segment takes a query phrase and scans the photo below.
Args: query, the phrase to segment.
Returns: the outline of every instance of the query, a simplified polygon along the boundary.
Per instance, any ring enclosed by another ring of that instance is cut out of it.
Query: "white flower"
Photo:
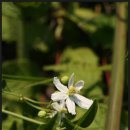
[[[60,101],[60,103],[56,102],[55,102],[51,104],[55,111],[52,113],[51,113],[49,117],[52,118],[59,112],[62,113],[61,116],[62,119],[64,117],[64,113],[68,112],[67,111],[67,109],[65,107],[65,102],[64,101]]]
[[[67,111],[65,107],[65,102],[64,101],[60,101],[60,103],[56,102],[55,102],[51,104],[54,109],[58,112],[63,112],[63,113]]]
[[[57,113],[57,111],[55,111],[51,113],[48,113],[48,117],[47,115],[46,118],[53,118]]]
[[[67,110],[65,107],[65,102],[64,101],[60,101],[60,103],[56,102],[54,102],[50,105],[53,107],[54,111],[52,113],[48,113],[49,116],[46,117],[49,118],[47,117],[52,118],[59,112],[63,113],[62,114],[62,118],[64,115],[64,114]]]
[[[54,93],[51,95],[51,99],[54,101],[59,101],[64,100],[66,101],[66,105],[68,109],[68,112],[74,115],[76,114],[75,107],[75,103],[82,108],[87,109],[89,109],[93,102],[93,100],[91,100],[78,94],[78,92],[82,89],[84,85],[84,81],[81,80],[75,84],[74,83],[74,72],[70,77],[68,84],[68,87],[62,84],[61,84],[60,80],[56,77],[55,76],[53,82],[55,86],[59,91]]]

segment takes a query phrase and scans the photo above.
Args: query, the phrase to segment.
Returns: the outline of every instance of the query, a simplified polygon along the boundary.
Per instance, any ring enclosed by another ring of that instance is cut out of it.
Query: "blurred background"
[[[110,81],[113,49],[114,38],[116,23],[116,18],[119,17],[116,13],[116,7],[114,2],[68,2],[19,2],[2,2],[2,72],[4,89],[9,90],[17,94],[23,94],[34,99],[41,101],[49,101],[51,94],[55,89],[52,83],[42,84],[37,84],[31,87],[28,85],[35,83],[35,81],[47,80],[57,76],[61,77],[65,75],[70,76],[74,71],[75,75],[75,81],[81,80],[81,79],[85,81],[85,86],[81,92],[83,95],[93,99],[97,99],[100,104],[98,113],[95,120],[90,127],[97,127],[101,130],[104,130],[104,128],[108,98],[111,80]],[[26,105],[18,102],[16,98],[8,95],[3,95],[3,107],[7,109],[15,111],[31,117],[36,118],[37,111]],[[121,122],[120,129],[123,130],[128,130],[128,103],[127,105],[128,97],[128,80],[127,76],[128,56],[127,58],[128,52],[126,49],[125,58],[125,74],[124,91]],[[9,116],[3,115],[3,130],[29,130],[36,127],[35,125],[31,125],[27,122],[17,120]],[[24,77],[37,77],[33,80],[20,80]],[[126,3],[126,10],[128,7],[128,3]],[[127,22],[124,19],[123,22]]]

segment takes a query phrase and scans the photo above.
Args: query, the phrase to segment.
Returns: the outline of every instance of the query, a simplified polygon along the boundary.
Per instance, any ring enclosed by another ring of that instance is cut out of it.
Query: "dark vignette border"
[[[2,130],[2,111],[1,113],[2,107],[2,52],[1,54],[2,50],[2,18],[1,20],[2,16],[2,4],[0,1],[0,17],[1,15],[0,22],[0,80],[1,78],[0,85],[0,129]]]
[[[46,2],[128,2],[128,0],[3,0],[3,2],[43,2],[41,1]]]
[[[130,107],[130,87],[128,87],[128,129],[130,129],[130,109],[129,111]],[[130,51],[130,42],[129,38],[130,34],[130,28],[129,24],[128,25],[128,51]],[[129,64],[130,66],[130,61],[128,60],[128,86],[130,86],[129,80],[130,78],[130,69]],[[129,14],[128,12],[128,24],[130,22],[130,21],[129,17],[130,19]],[[128,2],[128,8],[130,12],[130,6]],[[129,52],[128,54],[128,58],[129,60]]]
[[[127,1],[129,0],[55,0],[57,1],[51,0],[25,0],[27,1],[23,0],[3,0],[3,2],[34,2],[32,1],[37,2],[42,2],[40,1],[47,2],[126,2],[130,3]],[[2,52],[2,44],[0,43],[0,80],[1,78],[0,87],[0,112],[1,110],[2,108],[2,54],[1,56]],[[2,3],[0,0],[0,17],[1,15],[0,24],[0,41],[1,43],[2,41]],[[130,88],[128,88],[128,110],[130,107],[130,96],[129,94]],[[0,113],[0,130],[2,130],[2,113],[1,111]],[[129,32],[130,28],[128,25],[128,47],[130,50],[129,36],[130,36]],[[130,119],[129,117],[128,119],[128,127],[130,130]],[[128,78],[129,78],[130,69],[128,67]],[[130,112],[128,112],[128,114],[130,118]],[[127,9],[130,9],[130,7],[129,3],[128,5],[129,8]],[[129,16],[128,18],[128,24],[130,20],[129,21]],[[128,60],[129,58],[129,53],[128,55]],[[129,84],[129,80],[128,79],[128,84]],[[129,15],[129,13],[127,14]],[[129,64],[130,66],[130,63]]]

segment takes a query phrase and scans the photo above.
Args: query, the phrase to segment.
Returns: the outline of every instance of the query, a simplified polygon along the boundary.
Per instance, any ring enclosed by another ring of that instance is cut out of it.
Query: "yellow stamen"
[[[71,86],[70,85],[68,93],[70,95],[72,95],[78,92],[77,91],[75,88],[76,87]]]

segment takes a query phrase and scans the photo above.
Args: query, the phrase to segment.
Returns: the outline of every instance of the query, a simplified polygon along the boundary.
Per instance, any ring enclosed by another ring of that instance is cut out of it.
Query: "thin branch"
[[[49,79],[45,79],[44,77],[29,77],[31,76],[27,77],[23,76],[18,76],[12,75],[2,74],[2,79],[6,79],[19,80],[33,81],[42,81],[46,80],[45,81]],[[50,78],[49,80],[51,80]]]
[[[6,114],[8,114],[15,117],[25,120],[29,122],[34,123],[40,125],[44,125],[45,123],[35,120],[30,118],[16,113],[3,109],[2,108],[2,112]]]
[[[35,105],[27,101],[25,101],[25,103],[34,108],[39,110],[43,110],[48,112],[52,111],[46,108],[43,108]]]
[[[24,100],[37,104],[46,105],[44,104],[49,104],[49,102],[42,102],[31,99],[27,97],[23,97]]]
[[[37,104],[42,104],[40,105],[44,104],[42,105],[46,104],[50,104],[46,102],[40,102],[29,98],[22,95],[18,95],[14,93],[10,92],[4,90],[4,91],[1,92],[3,93],[17,97],[22,100],[25,101],[23,100],[27,101]]]

